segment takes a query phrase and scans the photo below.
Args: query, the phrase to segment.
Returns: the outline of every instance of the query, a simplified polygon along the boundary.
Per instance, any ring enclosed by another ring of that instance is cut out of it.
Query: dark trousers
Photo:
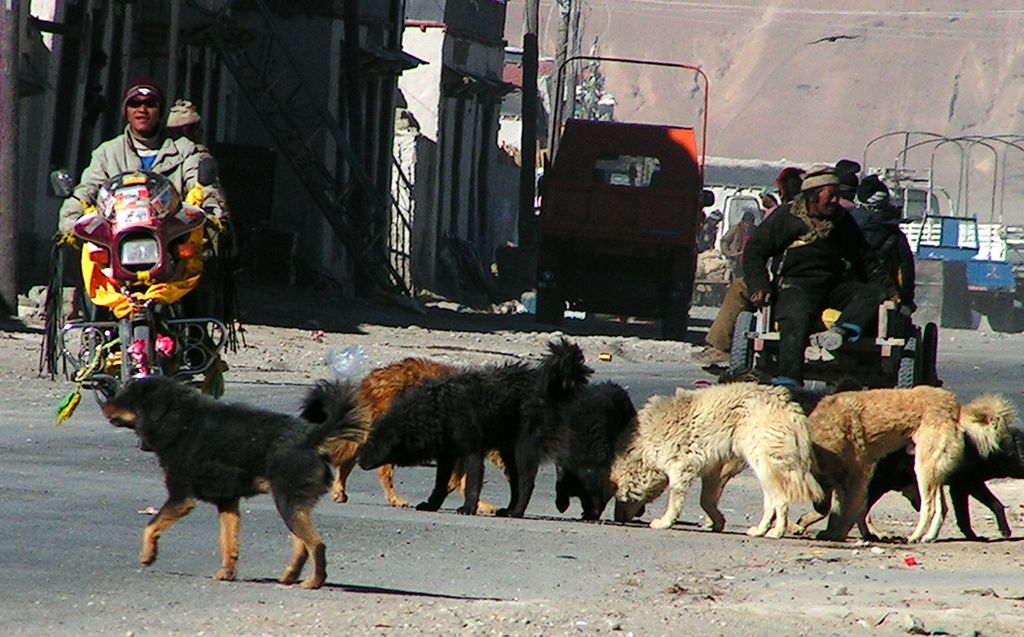
[[[809,335],[820,327],[820,314],[824,308],[832,308],[842,311],[837,325],[856,325],[864,334],[873,328],[877,318],[877,308],[882,299],[881,289],[877,285],[855,281],[846,281],[835,284],[819,281],[803,281],[783,280],[774,307],[774,317],[779,326],[780,334],[778,375],[803,382],[804,353]]]

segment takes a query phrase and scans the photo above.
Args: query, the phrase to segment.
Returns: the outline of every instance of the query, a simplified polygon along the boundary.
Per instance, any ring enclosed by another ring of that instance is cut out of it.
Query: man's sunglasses
[[[155,107],[158,105],[158,101],[151,98],[145,99],[132,99],[127,102],[127,106],[133,108],[138,108],[143,106],[148,107]]]

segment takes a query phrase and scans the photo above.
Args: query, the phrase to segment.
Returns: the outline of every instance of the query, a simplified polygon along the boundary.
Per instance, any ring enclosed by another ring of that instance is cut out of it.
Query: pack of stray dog
[[[394,467],[436,464],[434,488],[415,509],[438,512],[452,490],[462,491],[456,513],[523,517],[530,503],[541,462],[556,464],[555,505],[564,514],[578,498],[584,520],[598,520],[614,497],[614,520],[626,524],[645,514],[648,505],[668,491],[666,511],[648,524],[666,530],[678,520],[689,487],[700,478],[700,503],[711,531],[722,531],[727,521],[718,504],[728,481],[749,466],[762,487],[764,506],[760,519],[747,534],[777,538],[789,533],[803,534],[819,520],[829,518],[818,539],[844,541],[855,524],[865,539],[880,539],[867,513],[886,491],[902,491],[920,513],[908,541],[931,541],[937,538],[946,513],[942,486],[949,485],[958,525],[965,538],[975,539],[967,508],[971,495],[993,510],[1001,536],[1011,532],[1002,504],[984,483],[995,477],[1024,477],[1024,433],[1010,427],[1016,413],[1005,397],[987,393],[963,405],[949,390],[924,386],[907,389],[841,389],[823,393],[767,385],[754,378],[723,378],[719,385],[651,397],[638,411],[625,388],[613,382],[590,383],[592,372],[580,347],[564,338],[551,341],[539,363],[516,362],[462,368],[414,357],[373,370],[358,384],[322,381],[307,390],[299,418],[212,399],[169,378],[151,377],[130,382],[101,409],[112,424],[135,431],[142,449],[156,453],[166,477],[168,498],[143,533],[141,560],[147,566],[156,562],[158,537],[202,500],[218,507],[222,563],[214,579],[233,580],[237,575],[239,499],[269,492],[293,539],[293,555],[278,581],[295,583],[309,558],[313,569],[301,586],[316,589],[326,582],[326,549],[312,522],[312,508],[328,489],[339,504],[348,500],[347,480],[354,467],[377,469],[388,503],[401,508],[409,503],[394,490]],[[479,499],[487,460],[501,471],[509,483],[509,501],[503,508]],[[791,507],[808,502],[812,510],[791,523]]]

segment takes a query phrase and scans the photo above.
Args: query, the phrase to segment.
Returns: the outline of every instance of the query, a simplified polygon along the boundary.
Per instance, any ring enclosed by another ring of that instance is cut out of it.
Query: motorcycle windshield
[[[116,231],[139,224],[149,224],[153,221],[168,216],[178,210],[181,204],[180,196],[170,181],[162,175],[143,171],[122,173],[109,180],[101,189],[98,199],[98,203],[101,213],[113,226]]]

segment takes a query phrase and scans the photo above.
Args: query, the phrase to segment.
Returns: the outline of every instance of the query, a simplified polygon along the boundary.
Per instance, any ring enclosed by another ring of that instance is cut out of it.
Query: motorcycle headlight
[[[123,242],[120,247],[120,255],[121,263],[127,266],[142,266],[154,264],[159,260],[159,249],[158,244],[155,238],[147,237],[129,239]]]

